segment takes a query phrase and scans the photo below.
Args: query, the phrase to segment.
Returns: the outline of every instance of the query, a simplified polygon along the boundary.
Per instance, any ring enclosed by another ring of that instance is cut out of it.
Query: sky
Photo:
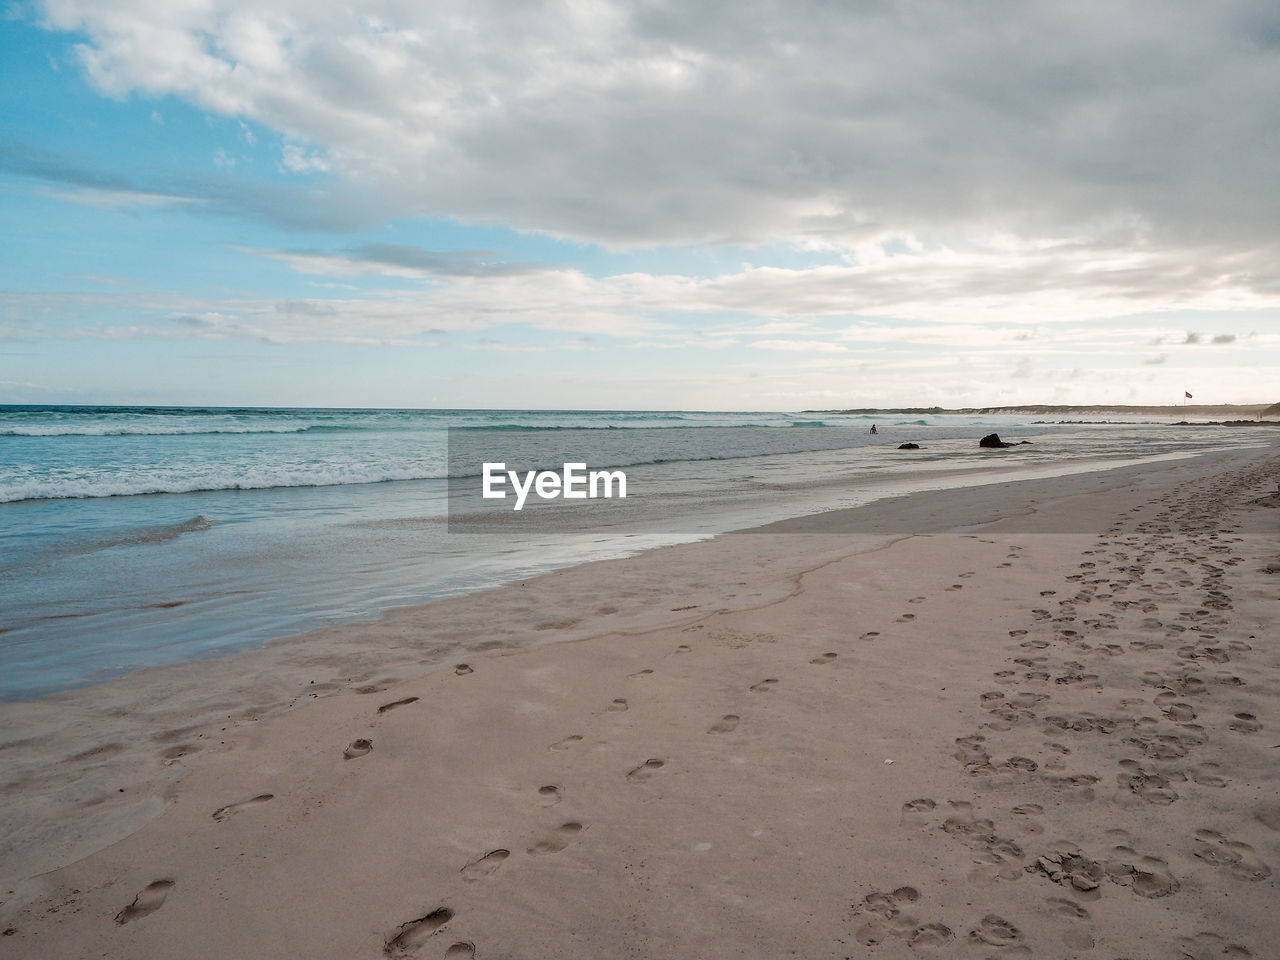
[[[0,0],[0,403],[761,410],[1070,403],[1273,403],[1280,398],[1280,8],[1273,0],[1056,0],[883,0],[436,1],[222,0]]]

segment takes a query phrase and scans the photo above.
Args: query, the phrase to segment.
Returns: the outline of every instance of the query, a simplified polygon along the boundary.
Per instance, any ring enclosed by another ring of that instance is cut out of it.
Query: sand
[[[285,641],[219,661],[152,670],[85,690],[1,707],[0,953],[28,958],[903,957],[1280,957],[1276,875],[1280,862],[1280,648],[1274,626],[1280,580],[1279,458],[1273,448],[912,497],[588,566]]]

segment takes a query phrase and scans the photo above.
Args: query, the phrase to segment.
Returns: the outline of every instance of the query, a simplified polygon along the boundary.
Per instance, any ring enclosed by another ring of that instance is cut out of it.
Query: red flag
[[[1183,391],[1185,392],[1185,398],[1189,399],[1193,398],[1191,393]]]

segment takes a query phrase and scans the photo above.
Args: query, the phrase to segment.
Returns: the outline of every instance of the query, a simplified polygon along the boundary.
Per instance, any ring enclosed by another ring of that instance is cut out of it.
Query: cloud
[[[303,148],[295,144],[285,144],[282,150],[282,163],[286,169],[296,173],[319,172],[328,172],[331,168],[330,162],[323,157],[316,153],[309,153]]]
[[[92,82],[106,95],[180,96],[214,113],[251,120],[285,136],[285,167],[328,172],[401,213],[489,222],[611,244],[792,241],[846,245],[886,229],[963,234],[995,225],[1021,237],[1089,235],[1125,218],[1159,246],[1216,246],[1238,252],[1274,237],[1273,183],[1274,91],[1280,84],[1280,13],[1267,0],[1175,0],[1159,5],[1004,4],[990,10],[1000,29],[962,5],[936,0],[912,4],[834,4],[813,0],[551,3],[522,8],[497,0],[455,0],[425,5],[379,0],[349,8],[292,0],[155,5],[144,0],[46,0],[45,24],[81,35],[76,54]]]
[[[144,178],[102,169],[78,158],[57,154],[38,145],[15,139],[0,140],[0,171],[70,187],[50,194],[60,199],[120,209],[131,203],[185,205],[190,210],[221,216],[244,217],[302,230],[349,232],[367,227],[389,214],[393,207],[361,190],[357,185],[271,183],[233,178],[229,171],[218,174],[153,173]]]
[[[757,341],[749,345],[754,348],[768,350],[792,352],[834,353],[847,353],[849,348],[841,344],[819,341],[795,340],[782,340],[775,339]]]
[[[311,274],[338,275],[378,274],[402,277],[458,276],[512,276],[556,269],[548,264],[506,261],[493,251],[465,250],[435,251],[404,244],[376,243],[334,252],[311,250],[257,250],[250,248],[238,249],[286,262],[297,272]]]
[[[163,320],[163,334],[292,342],[409,342],[431,330],[472,331],[506,327],[719,349],[745,344],[775,353],[837,353],[920,348],[1008,356],[1125,355],[1158,344],[1182,344],[1186,335],[1153,328],[1162,311],[1200,309],[1276,310],[1278,299],[1212,285],[1198,291],[1147,290],[1142,284],[1118,291],[1107,281],[1091,286],[1087,264],[1036,265],[1031,257],[971,253],[959,261],[953,254],[909,255],[914,263],[900,270],[890,257],[868,266],[827,265],[805,269],[753,268],[706,278],[636,272],[599,277],[565,266],[504,261],[488,251],[436,251],[408,245],[368,244],[337,251],[287,251],[239,247],[246,254],[276,259],[307,275],[338,277],[369,275],[417,281],[384,289],[325,282],[314,298],[197,297],[154,290],[104,291],[95,279],[91,293],[0,293],[0,318],[8,319],[10,335],[39,336],[48,326],[33,326],[33,317],[93,336],[125,336]],[[1248,340],[1260,358],[1280,344],[1280,334],[1251,334]],[[1052,277],[1074,275],[1081,282],[1073,297],[1055,289]],[[1116,321],[1116,311],[1148,311],[1146,320]],[[95,330],[82,322],[96,316],[115,318]]]

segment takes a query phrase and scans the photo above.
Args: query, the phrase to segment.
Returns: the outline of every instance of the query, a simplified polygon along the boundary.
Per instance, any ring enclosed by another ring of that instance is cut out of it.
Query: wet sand
[[[1280,864],[1280,650],[1273,627],[1280,583],[1280,457],[1262,450],[906,498],[588,566],[285,641],[219,661],[152,670],[93,688],[1,707],[0,946],[22,957],[589,957],[1268,957],[1280,955],[1275,867]]]

